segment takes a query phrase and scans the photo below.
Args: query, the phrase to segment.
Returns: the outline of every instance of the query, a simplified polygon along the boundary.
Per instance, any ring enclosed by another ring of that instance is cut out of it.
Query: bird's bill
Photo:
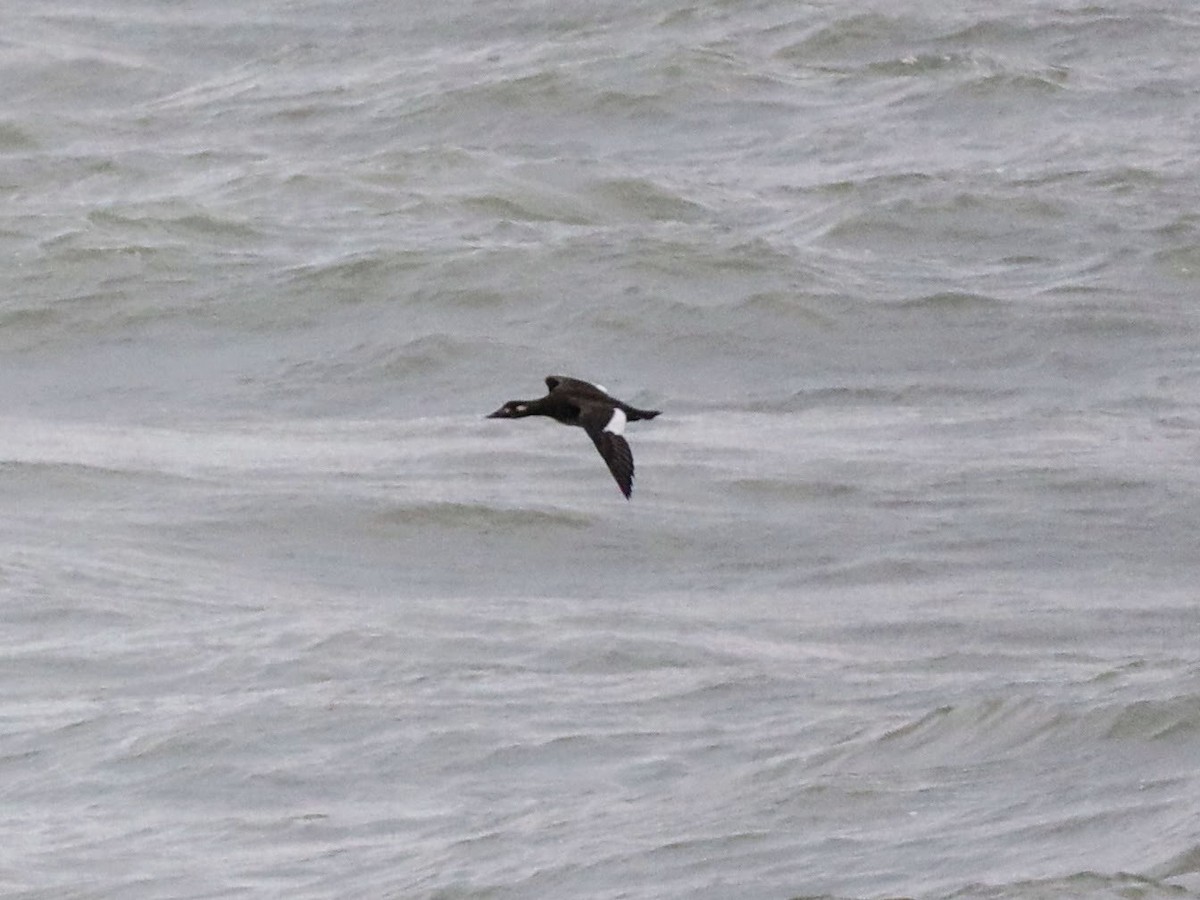
[[[485,418],[505,418],[510,417],[503,406],[492,413],[487,415]]]

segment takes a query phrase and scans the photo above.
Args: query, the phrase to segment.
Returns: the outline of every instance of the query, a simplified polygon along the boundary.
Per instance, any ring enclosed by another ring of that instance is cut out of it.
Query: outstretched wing
[[[581,417],[581,423],[593,441],[626,499],[631,497],[634,472],[634,462],[631,450],[622,433],[626,420],[625,414],[619,409],[609,410],[603,407],[596,407],[586,411]]]

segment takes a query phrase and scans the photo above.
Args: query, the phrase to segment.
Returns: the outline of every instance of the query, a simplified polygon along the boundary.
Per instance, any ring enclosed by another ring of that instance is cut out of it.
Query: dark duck
[[[612,397],[602,387],[577,379],[561,376],[548,376],[545,380],[549,393],[540,399],[509,401],[486,418],[507,419],[534,416],[547,416],[563,424],[582,427],[591,438],[624,496],[630,499],[634,474],[634,463],[631,451],[623,433],[626,422],[652,419],[661,413],[657,410],[640,410]]]

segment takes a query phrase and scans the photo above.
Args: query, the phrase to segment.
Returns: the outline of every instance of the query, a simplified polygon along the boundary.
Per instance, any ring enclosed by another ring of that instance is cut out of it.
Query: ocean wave
[[[1095,871],[1085,871],[1067,875],[1037,880],[1020,880],[998,884],[973,884],[940,896],[947,900],[1132,900],[1178,900],[1200,896],[1197,892],[1162,879],[1129,873],[1117,873],[1107,874]]]
[[[432,527],[466,530],[475,533],[501,532],[510,533],[515,530],[549,531],[562,528],[573,529],[585,529],[595,521],[593,516],[561,509],[501,506],[479,503],[445,501],[441,502],[424,502],[399,505],[376,515],[376,521],[383,526],[402,526],[406,529]]]
[[[995,696],[966,703],[942,705],[843,749],[862,763],[867,757],[884,766],[894,765],[898,759],[915,758],[930,766],[938,760],[955,760],[960,765],[976,765],[1017,755],[1031,758],[1059,753],[1064,765],[1103,747],[1142,745],[1166,752],[1194,747],[1200,734],[1200,693],[1152,700],[1141,699],[1122,704],[1070,705],[1046,702],[1031,696]]]

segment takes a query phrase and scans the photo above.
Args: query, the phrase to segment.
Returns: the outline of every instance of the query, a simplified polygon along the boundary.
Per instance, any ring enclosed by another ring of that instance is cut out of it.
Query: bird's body
[[[635,408],[610,396],[603,388],[587,382],[562,376],[549,376],[545,379],[549,392],[545,397],[526,401],[509,401],[487,418],[517,418],[538,415],[551,417],[560,423],[582,427],[592,439],[625,497],[631,497],[634,469],[633,457],[623,433],[626,422],[652,419],[660,413],[656,410],[643,410]]]

